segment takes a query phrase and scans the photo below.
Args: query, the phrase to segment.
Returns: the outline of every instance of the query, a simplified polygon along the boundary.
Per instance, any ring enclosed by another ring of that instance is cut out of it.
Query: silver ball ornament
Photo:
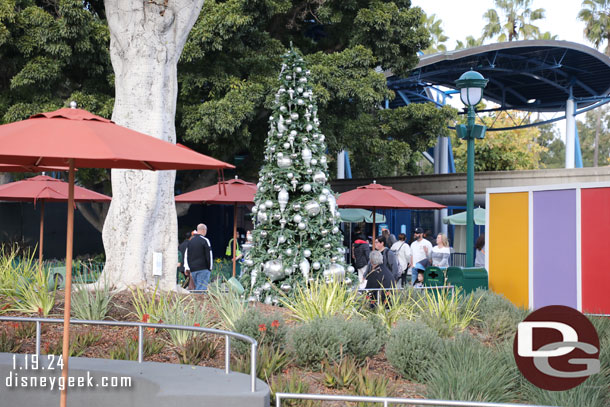
[[[350,266],[347,267],[347,271],[351,273],[354,273],[355,269],[354,267],[350,265]]]
[[[283,145],[284,150],[285,149],[289,149],[290,148],[290,144],[287,142],[286,141]]]
[[[332,232],[333,234],[337,234],[339,231],[339,229],[336,225],[334,228],[333,226]]]
[[[302,222],[299,222],[297,226],[299,230],[305,230],[306,226],[306,224]]]
[[[288,179],[292,179],[294,176],[294,174],[292,173],[287,173],[286,175]]]
[[[315,270],[319,270],[321,266],[319,262],[317,261],[315,261],[312,265],[313,269]]]
[[[295,223],[301,222],[302,218],[300,214],[299,216],[298,214],[294,216],[293,219]]]
[[[306,258],[310,257],[312,253],[311,254],[311,250],[307,249],[306,248],[303,252],[303,254]]]
[[[311,185],[310,184],[307,184],[303,185],[303,191],[307,193],[311,191],[312,189]]]
[[[324,203],[328,200],[327,195],[321,194],[318,198],[319,202]]]

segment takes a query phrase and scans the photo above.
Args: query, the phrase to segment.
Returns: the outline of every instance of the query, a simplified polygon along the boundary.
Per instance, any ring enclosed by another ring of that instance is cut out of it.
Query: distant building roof
[[[565,111],[565,104],[571,93],[579,102],[579,108],[589,105],[610,94],[610,58],[594,49],[581,44],[564,41],[542,40],[495,43],[477,47],[439,53],[422,57],[420,62],[407,78],[388,76],[388,87],[401,95],[390,102],[390,107],[396,107],[410,103],[419,103],[431,100],[430,93],[425,90],[431,86],[440,86],[455,88],[455,82],[463,72],[472,68],[480,73],[490,81],[484,91],[484,97],[500,105],[502,109],[511,109],[538,112]]]

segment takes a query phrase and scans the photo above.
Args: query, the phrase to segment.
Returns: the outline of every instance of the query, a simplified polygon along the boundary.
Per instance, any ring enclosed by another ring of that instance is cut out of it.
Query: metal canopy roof
[[[388,77],[388,87],[397,92],[398,96],[391,102],[389,107],[397,107],[409,103],[440,102],[432,99],[430,89],[440,86],[455,88],[455,82],[463,72],[472,68],[478,71],[490,81],[484,91],[484,98],[499,104],[501,108],[537,112],[550,112],[565,111],[566,101],[571,93],[582,108],[591,105],[610,94],[610,58],[590,47],[572,42],[547,40],[534,40],[497,43],[471,48],[440,53],[422,57],[408,78]]]

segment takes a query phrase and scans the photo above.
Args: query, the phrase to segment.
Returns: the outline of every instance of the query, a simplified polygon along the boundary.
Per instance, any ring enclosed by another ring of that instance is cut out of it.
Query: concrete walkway
[[[70,358],[70,376],[74,378],[74,387],[68,387],[68,406],[103,407],[143,406],[148,407],[203,406],[233,407],[242,406],[265,407],[269,406],[269,387],[262,381],[257,379],[257,392],[250,392],[250,376],[233,372],[228,375],[222,370],[207,367],[146,362],[140,364],[136,362],[85,358]],[[59,397],[58,380],[61,375],[61,369],[56,366],[58,357],[50,355],[41,355],[36,370],[33,362],[32,355],[0,353],[0,406],[26,406],[30,407],[59,405]]]

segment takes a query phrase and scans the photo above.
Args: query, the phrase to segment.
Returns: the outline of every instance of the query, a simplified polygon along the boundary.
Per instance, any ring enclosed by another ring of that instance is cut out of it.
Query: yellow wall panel
[[[487,228],[488,238],[489,276],[490,290],[503,295],[516,305],[525,307],[529,307],[528,268],[529,235],[528,208],[528,192],[519,192],[517,193],[493,193],[489,195],[489,224]]]

